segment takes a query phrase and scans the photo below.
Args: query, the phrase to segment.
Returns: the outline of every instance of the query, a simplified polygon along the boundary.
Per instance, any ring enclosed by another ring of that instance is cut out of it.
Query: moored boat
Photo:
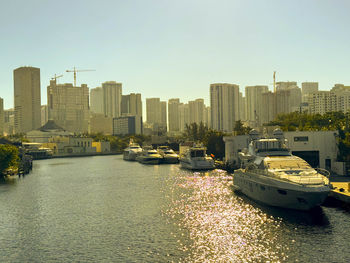
[[[179,162],[179,158],[178,154],[175,153],[170,147],[166,146],[159,146],[157,149],[158,153],[162,156],[162,162],[168,164],[172,164],[177,163]]]
[[[132,139],[130,139],[129,145],[128,147],[124,149],[123,154],[123,159],[126,160],[131,161],[135,161],[137,156],[142,152],[142,149],[139,144],[135,143],[134,143]]]
[[[191,147],[184,152],[181,156],[179,160],[180,160],[181,167],[186,169],[193,170],[210,170],[215,168],[215,166],[214,161],[212,157],[207,156],[206,152],[206,148],[202,146],[198,146],[194,145],[196,146]]]
[[[305,161],[297,156],[293,156],[286,146],[282,131],[277,128],[274,132],[274,138],[258,138],[258,134],[254,130],[250,133],[251,137],[251,141],[248,149],[240,153],[240,157],[242,168],[234,171],[234,187],[249,197],[257,201],[268,205],[273,206],[302,210],[309,210],[314,207],[321,205],[329,194],[331,187],[329,180],[329,172],[322,169],[314,169]]]
[[[157,164],[161,163],[162,159],[162,156],[154,149],[151,148],[153,147],[146,147],[148,146],[144,147],[141,153],[137,156],[136,160],[141,163],[146,164]]]

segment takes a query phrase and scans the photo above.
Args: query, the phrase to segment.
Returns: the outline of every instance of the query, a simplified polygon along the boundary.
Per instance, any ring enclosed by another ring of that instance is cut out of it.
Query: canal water
[[[23,178],[0,182],[0,262],[350,262],[350,213],[337,208],[322,207],[311,212],[299,212],[262,206],[232,191],[232,179],[225,171],[216,170],[209,172],[192,172],[183,170],[177,165],[162,165],[148,166],[133,162],[126,162],[119,156],[93,157],[43,160],[34,162],[33,172]]]

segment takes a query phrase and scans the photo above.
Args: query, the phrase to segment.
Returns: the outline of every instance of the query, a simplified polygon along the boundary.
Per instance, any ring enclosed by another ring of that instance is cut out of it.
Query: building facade
[[[54,120],[56,124],[69,131],[79,133],[88,131],[89,113],[89,90],[86,84],[83,84],[79,87],[73,87],[73,85],[69,83],[63,84],[56,84],[55,80],[50,80],[50,86],[47,87],[47,92],[49,116],[49,120]]]
[[[33,67],[21,67],[14,70],[14,108],[15,112],[14,119],[14,125],[15,133],[25,133],[32,130],[39,128],[41,125],[41,103],[40,80],[40,69]]]
[[[127,115],[134,116],[141,116],[142,118],[142,103],[141,94],[137,93],[138,94],[132,93],[127,95],[122,95],[121,104],[121,115],[123,116]]]
[[[140,116],[120,116],[122,117],[113,118],[113,135],[131,135],[142,134],[143,125],[142,122],[142,117]]]
[[[169,132],[179,132],[180,130],[180,109],[179,111],[180,99],[178,98],[168,99],[168,128]]]
[[[235,124],[235,121],[239,120],[239,86],[234,84],[222,83],[210,84],[210,91],[211,123],[211,127],[215,130],[223,131],[228,132],[232,132]]]
[[[98,88],[91,89],[90,92],[90,111],[93,113],[100,114],[104,114],[104,106],[103,101],[104,103],[103,89],[100,87],[96,87]]]
[[[268,86],[257,85],[255,86],[246,86],[245,88],[246,108],[245,106],[246,112],[246,119],[249,123],[249,126],[254,127],[260,126],[262,123],[263,117],[262,119],[262,114],[264,107],[265,109],[266,104],[263,104],[263,98],[262,94],[268,92]]]
[[[113,117],[113,118],[121,116],[121,109],[122,87],[122,83],[118,83],[114,81],[108,81],[103,83],[102,82],[103,97],[104,115],[108,117]]]

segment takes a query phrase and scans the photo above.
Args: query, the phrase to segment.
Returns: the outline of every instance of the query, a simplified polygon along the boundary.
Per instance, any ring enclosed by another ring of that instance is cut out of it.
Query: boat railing
[[[309,172],[304,173],[306,172],[305,171],[298,175],[291,175],[284,173],[278,173],[269,171],[265,172],[262,170],[259,171],[260,174],[264,174],[269,176],[272,177],[277,178],[281,180],[292,182],[302,185],[306,185],[319,184],[321,178],[326,186],[329,182],[329,172],[327,170],[323,169],[322,173],[315,169],[317,173],[328,178],[328,183],[319,176],[307,176]],[[325,174],[328,172],[328,176]]]
[[[321,168],[315,168],[316,171],[322,175],[326,176],[329,180],[330,177],[330,172],[328,170]]]

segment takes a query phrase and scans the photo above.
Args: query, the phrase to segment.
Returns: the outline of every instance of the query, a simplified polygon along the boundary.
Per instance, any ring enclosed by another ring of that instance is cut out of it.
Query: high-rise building
[[[210,84],[211,122],[211,127],[215,130],[229,132],[233,131],[235,121],[239,120],[240,113],[239,112],[239,86],[234,84],[222,83]]]
[[[180,101],[178,98],[168,99],[168,124],[169,132],[179,132],[180,130],[180,114],[179,109]]]
[[[14,134],[14,109],[12,108],[13,109],[4,110],[4,132],[6,135],[10,135]]]
[[[147,98],[146,101],[146,106],[147,124],[152,125],[150,126],[157,127],[154,129],[166,131],[167,123],[167,119],[166,102],[164,101],[160,101],[160,98]]]
[[[41,108],[41,126],[44,126],[48,121],[48,106],[46,105],[42,105]]]
[[[142,105],[141,94],[137,93],[138,94],[132,93],[128,95],[122,95],[121,104],[121,115],[124,116],[128,115],[131,116],[141,116],[142,118]]]
[[[103,114],[99,113],[92,113],[91,115],[90,113],[89,129],[89,133],[102,133],[106,135],[112,135],[113,133],[113,118],[111,117],[107,117]]]
[[[205,106],[204,103],[204,99],[196,99],[196,100],[188,102],[189,108],[189,122],[191,123],[195,123],[199,124],[202,122],[204,122],[204,110]]]
[[[262,105],[264,105],[261,109],[260,113],[261,114],[257,115],[257,122],[263,124],[265,124],[269,122],[274,120],[276,116],[276,93],[274,93],[270,91],[267,92],[263,93],[262,94]]]
[[[40,81],[40,69],[33,67],[21,67],[14,70],[14,100],[15,118],[14,116],[15,133],[25,133],[29,131],[34,130],[41,127],[41,104]]]
[[[90,111],[93,113],[100,114],[104,114],[104,108],[103,101],[104,103],[103,89],[100,87],[96,87],[98,88],[91,89],[90,92]]]
[[[118,83],[114,81],[109,81],[102,83],[103,95],[104,114],[108,117],[117,117],[121,116],[121,108],[122,88],[122,83]]]
[[[211,113],[210,106],[206,106],[204,110],[204,123],[209,129],[211,126]]]
[[[3,100],[0,96],[0,136],[2,136],[4,132],[4,113]]]
[[[180,103],[179,108],[179,128],[181,132],[185,131],[186,127],[186,125],[188,125],[190,124],[189,117],[189,105],[184,103]]]
[[[246,98],[244,97],[243,96],[241,92],[239,92],[239,114],[240,114],[239,118],[240,120],[245,121],[247,120],[246,113]]]
[[[268,92],[268,86],[257,85],[255,86],[246,86],[245,88],[246,108],[247,121],[249,121],[249,125],[253,127],[257,127],[257,126],[261,125],[261,114],[262,110],[265,106],[262,101],[262,94]]]
[[[296,87],[297,86],[297,82],[291,81],[287,81],[285,82],[276,82],[276,91],[281,90],[283,90],[288,89],[292,87]]]
[[[113,135],[129,135],[142,134],[142,117],[140,116],[123,116],[121,117],[113,118]]]
[[[318,82],[303,82],[302,85],[302,91],[301,89],[302,97],[302,101],[303,103],[307,103],[308,102],[308,98],[309,94],[313,93],[318,91]]]
[[[49,120],[54,120],[56,124],[69,131],[74,132],[88,132],[89,112],[89,90],[86,84],[82,84],[81,87],[73,87],[73,85],[69,83],[63,84],[56,84],[56,80],[52,80],[47,88],[47,92],[49,115]]]

